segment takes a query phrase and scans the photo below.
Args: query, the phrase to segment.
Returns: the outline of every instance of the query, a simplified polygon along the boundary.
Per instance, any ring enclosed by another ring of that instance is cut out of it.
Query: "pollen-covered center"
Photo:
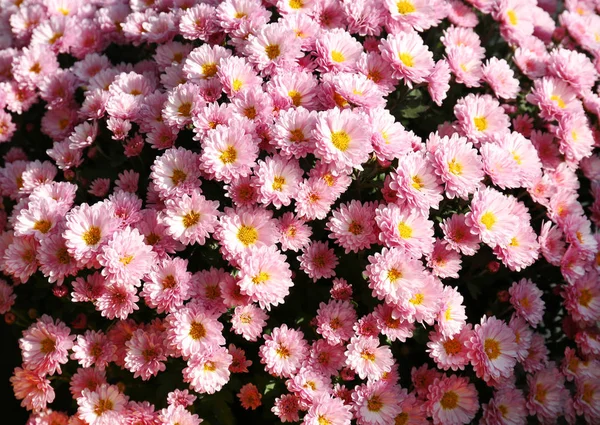
[[[344,152],[348,149],[350,142],[350,137],[347,132],[343,131],[333,132],[331,136],[332,144],[339,150],[343,152]]]
[[[440,404],[442,408],[446,410],[455,409],[458,405],[458,395],[453,391],[447,391],[442,397],[440,401]]]
[[[230,164],[234,162],[237,158],[237,153],[236,149],[232,146],[228,146],[227,149],[226,149],[221,152],[220,159],[224,164]]]
[[[186,229],[190,227],[195,226],[200,220],[200,213],[199,213],[195,211],[191,211],[189,212],[183,216],[183,224]]]
[[[499,357],[501,352],[500,351],[500,347],[499,342],[494,339],[490,338],[489,338],[485,340],[484,345],[484,350],[486,354],[490,360],[493,360]]]
[[[90,246],[98,244],[101,238],[101,231],[99,227],[95,226],[90,226],[88,230],[82,235],[82,238],[86,244],[86,245]]]
[[[242,225],[238,231],[237,235],[238,239],[243,245],[248,246],[255,243],[258,238],[258,232],[255,227],[250,226]]]

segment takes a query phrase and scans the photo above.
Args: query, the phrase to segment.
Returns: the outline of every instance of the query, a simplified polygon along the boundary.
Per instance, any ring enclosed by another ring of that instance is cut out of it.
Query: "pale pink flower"
[[[265,366],[265,370],[269,373],[275,376],[288,378],[292,376],[296,373],[308,355],[309,348],[302,332],[294,329],[289,328],[284,324],[279,327],[274,328],[270,335],[264,335],[265,343],[259,348],[259,354],[262,362]]]
[[[184,381],[190,383],[190,387],[196,392],[201,393],[213,394],[218,391],[229,381],[230,377],[229,367],[234,359],[226,348],[216,346],[190,358],[187,366],[183,371]]]
[[[235,333],[240,335],[245,339],[249,341],[256,341],[261,334],[268,318],[268,316],[266,312],[252,304],[250,304],[243,306],[237,306],[231,319],[232,329]]]
[[[391,34],[385,39],[381,41],[380,48],[383,59],[389,62],[394,71],[393,76],[404,80],[405,84],[412,88],[412,83],[417,84],[424,82],[433,70],[435,64],[432,52],[427,48],[419,34],[413,31]]]
[[[303,270],[315,283],[318,279],[325,278],[330,278],[335,276],[335,269],[339,262],[339,261],[333,249],[329,248],[329,242],[311,241],[298,258],[300,262],[300,269]]]
[[[452,375],[447,378],[436,379],[429,388],[427,396],[427,403],[426,408],[428,412],[433,418],[434,424],[439,424],[458,425],[470,423],[474,418],[479,409],[478,393],[473,384],[469,382],[469,378]]]
[[[207,237],[214,232],[218,224],[219,206],[219,202],[208,200],[202,195],[198,189],[194,189],[190,195],[184,194],[179,198],[166,201],[163,221],[167,226],[167,233],[172,236],[175,240],[187,245],[192,244],[204,245]]]
[[[509,289],[509,292],[511,296],[510,301],[518,315],[524,318],[534,329],[542,320],[543,313],[545,308],[545,304],[541,297],[543,293],[531,280],[523,278],[518,282],[514,282]]]
[[[369,378],[371,380],[377,380],[381,378],[385,372],[390,372],[394,361],[390,348],[387,346],[380,346],[378,338],[362,336],[360,337],[353,337],[347,347],[346,356],[346,364],[359,375],[361,379]]]

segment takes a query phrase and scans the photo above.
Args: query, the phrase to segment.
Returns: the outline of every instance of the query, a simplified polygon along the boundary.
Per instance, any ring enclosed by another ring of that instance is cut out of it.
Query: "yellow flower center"
[[[71,258],[66,247],[61,247],[56,253],[56,257],[59,263],[65,265],[70,263],[71,262]]]
[[[402,239],[406,239],[411,238],[413,231],[413,229],[409,226],[403,222],[401,222],[398,226],[398,228],[399,234]]]
[[[474,118],[474,124],[477,130],[480,131],[485,131],[488,127],[487,119],[485,117],[481,116]]]
[[[460,353],[462,349],[462,344],[454,338],[443,343],[444,350],[445,350],[447,354],[452,356]]]
[[[258,232],[255,227],[243,225],[238,231],[237,235],[238,239],[243,245],[248,246],[253,244],[257,241],[258,237]]]
[[[202,74],[207,78],[212,77],[216,74],[218,70],[217,65],[216,63],[206,63],[202,65]],[[235,86],[235,82],[234,80],[234,84]],[[238,81],[240,80],[235,80]]]
[[[402,0],[396,3],[398,13],[403,15],[415,12],[417,10],[411,1],[403,0]]]
[[[280,54],[280,50],[279,45],[269,45],[265,47],[265,51],[267,55],[270,60],[276,59]]]
[[[168,275],[162,280],[163,289],[170,289],[176,286],[177,282],[174,276],[172,275]]]
[[[301,0],[290,0],[289,3],[290,8],[295,9],[301,9],[304,5],[303,1]]]
[[[236,149],[232,146],[229,146],[228,148],[221,152],[220,159],[224,164],[229,164],[234,162],[237,158],[237,153]]]
[[[486,354],[490,360],[494,360],[499,357],[500,353],[501,354],[500,350],[500,346],[498,341],[494,339],[490,338],[489,338],[485,340],[484,345],[484,350]]]
[[[36,221],[33,227],[33,229],[45,234],[49,231],[52,225],[52,222],[48,220],[39,220],[37,221]]]
[[[398,54],[399,61],[400,60],[403,64],[404,66],[409,67],[409,68],[414,66],[414,59],[412,55],[410,53],[406,52],[402,52]]]
[[[216,366],[213,362],[209,361],[205,363],[203,367],[204,371],[214,372],[216,370]]]
[[[243,84],[243,82],[242,81],[238,79],[234,79],[232,83],[233,92],[234,91],[238,91],[242,88]]]
[[[179,169],[175,169],[172,174],[171,179],[174,185],[177,186],[187,178],[187,174],[181,170]]]
[[[594,390],[593,386],[588,383],[585,383],[583,389],[582,399],[586,404],[591,405],[594,397]]]
[[[392,283],[393,283],[398,279],[402,278],[402,274],[401,271],[400,271],[395,268],[393,268],[388,271],[387,276],[388,280]]]
[[[361,353],[361,357],[364,359],[372,362],[375,361],[375,355],[370,351],[366,350]]]
[[[95,226],[90,226],[88,230],[83,234],[82,238],[86,244],[86,245],[90,246],[98,244],[101,238],[101,231],[99,227]]]
[[[412,187],[420,191],[424,186],[423,182],[419,176],[417,175],[416,175],[412,177]]]
[[[538,383],[536,386],[535,396],[535,400],[543,404],[545,402],[547,393],[547,389],[545,388],[543,384]]]
[[[280,344],[276,350],[276,354],[280,357],[284,358],[288,358],[290,356],[290,352],[288,348],[281,344]]]
[[[263,271],[261,271],[261,272],[252,278],[252,282],[257,285],[265,282],[269,280],[270,276],[269,274]]]
[[[344,131],[339,131],[337,132],[333,132],[331,136],[332,144],[339,150],[343,152],[344,152],[348,149],[350,142],[350,136]]]
[[[45,338],[45,339],[41,341],[40,346],[41,344],[40,351],[41,353],[46,354],[52,353],[55,349],[55,341],[50,338]]]
[[[504,405],[499,405],[498,408],[502,415],[502,417],[506,417],[506,415],[508,412],[508,408]]]
[[[345,56],[341,52],[334,50],[331,53],[331,57],[334,62],[340,63],[345,61]]]
[[[491,212],[487,211],[481,217],[481,223],[489,230],[493,227],[496,221],[496,219],[495,215]]]
[[[30,72],[37,74],[39,74],[41,72],[41,68],[40,64],[36,62],[36,63],[33,64],[30,69]]]
[[[511,25],[516,26],[518,22],[517,16],[514,10],[513,9],[509,9],[507,12],[508,19]]]
[[[354,235],[360,235],[363,231],[363,227],[361,224],[354,221],[352,222],[351,222],[349,226],[348,231]]]
[[[189,212],[183,216],[183,224],[186,229],[195,225],[199,222],[200,218],[200,213],[199,213],[195,211],[191,211]]]
[[[189,102],[185,102],[180,105],[178,109],[179,114],[185,117],[189,117],[192,106],[193,105]]]
[[[94,410],[94,412],[97,416],[101,416],[104,413],[112,410],[114,406],[112,401],[107,399],[100,399],[97,404]]]
[[[553,101],[556,102],[557,106],[562,109],[563,109],[567,106],[566,105],[564,101],[559,95],[554,94],[549,98]]]
[[[272,189],[276,191],[282,191],[283,186],[285,183],[285,178],[281,176],[276,176],[274,179],[272,186]]]
[[[404,412],[403,412],[396,416],[394,425],[406,425],[408,421],[409,417],[408,413]]]
[[[367,407],[369,411],[375,412],[379,412],[382,408],[384,404],[381,400],[379,396],[376,395],[368,399],[367,403]]]
[[[129,264],[130,264],[134,257],[133,255],[128,255],[128,256],[121,257],[119,261],[124,265],[126,266]]]
[[[424,295],[421,293],[417,293],[408,301],[414,305],[420,305],[423,303],[424,299]]]
[[[189,332],[189,336],[194,340],[199,340],[205,337],[206,335],[206,331],[204,325],[195,321],[191,323]]]
[[[305,138],[304,134],[301,129],[295,129],[290,131],[290,141],[295,142],[293,143],[298,143],[306,141]]]
[[[581,290],[578,301],[580,305],[587,308],[592,300],[593,296],[591,292],[588,288],[585,288]]]
[[[449,163],[448,161],[448,166],[449,172],[455,175],[461,175],[463,167],[462,166],[456,159],[452,159]]]
[[[459,398],[457,393],[453,391],[447,391],[443,396],[440,401],[440,404],[443,409],[448,410],[455,409],[458,405],[458,400]]]
[[[294,106],[298,107],[301,105],[302,101],[302,94],[299,92],[295,90],[292,90],[288,92],[288,95],[291,99]]]

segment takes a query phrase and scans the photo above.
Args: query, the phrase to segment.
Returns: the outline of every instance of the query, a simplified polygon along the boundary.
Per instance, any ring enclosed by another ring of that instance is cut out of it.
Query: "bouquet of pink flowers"
[[[293,422],[308,425],[479,424],[492,425],[600,423],[600,156],[593,151],[600,146],[600,0],[191,0],[0,0],[0,243],[0,313],[22,356],[9,377],[15,397],[29,413],[28,425],[220,425]]]

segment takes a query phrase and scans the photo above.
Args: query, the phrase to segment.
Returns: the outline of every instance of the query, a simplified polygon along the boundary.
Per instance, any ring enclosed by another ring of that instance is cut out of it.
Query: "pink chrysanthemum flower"
[[[301,47],[300,42],[293,32],[285,31],[284,23],[273,23],[264,26],[257,30],[255,34],[249,36],[246,48],[249,61],[254,64],[257,69],[267,75],[271,74],[275,74],[278,69],[293,67],[298,58],[302,57]]]
[[[156,308],[158,313],[166,312],[172,312],[181,307],[186,300],[190,298],[190,286],[191,274],[187,270],[187,260],[177,257],[172,258],[166,258],[147,271],[145,280],[141,294],[146,302],[146,304],[152,308]]]
[[[106,372],[107,371],[93,367],[91,368],[78,368],[71,378],[70,383],[70,391],[74,398],[76,398],[80,396],[83,390],[87,388],[88,390],[93,391],[101,385],[107,383],[106,378]]]
[[[125,358],[125,368],[134,374],[134,378],[140,377],[145,381],[158,374],[158,372],[166,370],[166,366],[164,363],[167,359],[167,351],[163,343],[163,337],[162,333],[149,331],[138,329],[133,334],[130,340],[126,343],[127,351]]]
[[[14,304],[16,296],[13,292],[12,286],[5,281],[0,278],[0,314],[4,314],[8,312]]]
[[[109,282],[117,282],[131,284],[139,286],[141,280],[150,270],[156,259],[156,255],[150,246],[145,244],[144,237],[140,234],[138,230],[127,227],[125,230],[115,232],[106,245],[102,247],[101,252],[98,256],[98,261],[103,267],[102,274],[107,278]]]
[[[77,398],[78,409],[77,416],[90,425],[109,425],[122,420],[128,398],[114,385],[103,384],[93,391],[86,389],[83,390],[81,396]]]
[[[475,192],[471,204],[471,211],[466,214],[465,222],[470,228],[472,233],[478,235],[483,242],[493,247],[497,245],[505,246],[509,244],[513,235],[514,230],[518,224],[518,220],[513,213],[513,204],[511,198],[491,188],[486,188]]]
[[[490,58],[482,68],[483,79],[493,90],[497,97],[505,99],[514,99],[517,95],[519,91],[519,80],[514,77],[514,73],[507,62],[503,59],[494,58]]]
[[[262,83],[262,79],[258,76],[251,65],[243,57],[231,56],[232,57],[221,58],[218,64],[218,70],[216,74],[219,80],[223,86],[223,90],[228,96],[233,97],[245,90],[255,87],[260,87]]]
[[[289,328],[284,324],[279,327],[274,328],[270,335],[264,336],[265,343],[259,348],[259,354],[262,362],[265,366],[265,370],[269,373],[275,376],[289,378],[298,370],[308,355],[309,348],[302,332]]]
[[[509,289],[511,303],[515,309],[517,314],[522,317],[534,328],[542,321],[545,304],[541,298],[542,292],[531,280],[523,278],[518,282],[514,282]]]
[[[494,424],[503,425],[512,425],[525,423],[527,414],[526,401],[521,390],[508,387],[499,390],[494,393],[494,397],[486,404],[482,405],[483,414],[481,420],[483,425],[490,425]]]
[[[113,284],[105,286],[100,295],[94,302],[96,309],[101,312],[101,316],[111,319],[118,318],[123,320],[127,318],[129,314],[140,308],[136,304],[139,298],[136,294],[137,290],[134,286],[127,284],[113,283]]]
[[[249,175],[253,166],[258,156],[258,146],[254,136],[246,132],[240,125],[233,125],[227,126],[218,126],[215,130],[210,132],[204,142],[203,147],[204,149],[201,157],[201,161],[203,169],[218,180],[228,182],[235,179]]]
[[[401,411],[399,404],[399,400],[401,396],[400,386],[396,385],[390,385],[384,381],[364,384],[357,387],[352,394],[352,403],[357,419],[357,423],[361,425],[371,424],[374,425],[381,425],[390,424]]]
[[[247,410],[251,409],[254,410],[261,405],[261,400],[262,396],[255,385],[251,383],[247,383],[242,387],[237,395],[243,408]]]
[[[19,344],[23,361],[23,366],[40,374],[48,374],[52,375],[56,372],[61,373],[61,364],[65,364],[68,360],[68,351],[73,347],[74,335],[70,335],[70,329],[62,322],[44,314],[38,321],[23,332],[23,336],[19,340]]]
[[[417,84],[423,83],[433,69],[435,65],[432,52],[428,49],[420,35],[413,31],[391,34],[385,39],[381,40],[380,48],[383,59],[389,62],[394,71],[393,76],[404,80],[405,84],[412,88],[412,83]]]
[[[571,114],[566,114],[559,119],[559,125],[556,134],[560,141],[559,148],[560,153],[564,154],[568,163],[576,164],[584,158],[591,156],[595,142],[594,134],[587,118],[584,113],[578,112]]]
[[[87,330],[84,335],[78,335],[76,342],[73,348],[72,360],[77,360],[81,366],[87,368],[93,366],[103,371],[108,364],[114,360],[116,348],[114,344],[110,341],[104,333],[100,331],[95,331]]]
[[[346,364],[359,375],[361,379],[369,378],[369,380],[377,380],[381,378],[385,372],[390,372],[394,361],[390,348],[387,346],[380,346],[378,338],[362,336],[360,337],[353,337],[347,347],[346,356]]]
[[[576,112],[581,110],[581,105],[576,96],[576,92],[567,83],[560,79],[552,77],[545,77],[534,80],[534,85],[531,93],[527,94],[526,99],[530,104],[537,105],[540,109],[540,117],[550,120],[556,119],[566,114]]]
[[[461,259],[460,254],[448,246],[446,242],[440,239],[436,239],[433,250],[431,253],[426,256],[427,260],[427,265],[432,271],[434,275],[442,279],[450,277],[454,278],[458,278],[461,267]]]
[[[167,340],[171,348],[182,355],[186,359],[206,351],[213,347],[225,344],[225,340],[222,335],[223,325],[217,320],[217,316],[213,312],[204,311],[199,304],[193,302],[170,314],[167,319]]]
[[[284,302],[284,298],[289,294],[289,290],[293,286],[292,273],[285,257],[274,245],[251,248],[240,260],[240,271],[238,284],[242,293],[250,297],[251,302],[257,302],[263,308],[270,310],[270,306],[275,306]]]
[[[465,343],[472,335],[472,328],[470,324],[466,324],[459,333],[451,337],[446,337],[437,329],[429,333],[429,341],[427,344],[427,351],[438,367],[444,370],[452,369],[453,371],[462,370],[469,364],[468,354],[468,350]]]
[[[320,425],[324,424],[333,425],[349,425],[352,418],[351,407],[345,404],[342,399],[332,397],[331,395],[325,393],[315,397],[315,398],[306,415],[303,420],[305,425]]]
[[[589,57],[584,54],[573,49],[561,48],[551,51],[548,60],[547,69],[549,75],[557,77],[570,84],[577,92],[581,93],[592,88],[598,76],[598,72]]]
[[[517,345],[515,341],[515,334],[504,322],[493,317],[484,317],[481,320],[481,324],[475,325],[472,337],[465,343],[469,349],[468,356],[478,377],[487,381],[494,380],[498,380],[509,377],[514,373],[513,369],[516,363],[516,357]]]
[[[442,59],[442,60],[437,61],[431,73],[426,79],[428,92],[432,100],[440,107],[447,96],[447,94],[450,88],[451,72],[450,67],[447,60]]]
[[[448,244],[448,246],[460,252],[464,255],[472,256],[476,253],[479,247],[479,239],[476,234],[471,233],[470,228],[466,223],[465,215],[459,214],[453,214],[450,218],[444,219],[440,226],[444,234],[444,239]]]
[[[268,318],[268,316],[266,312],[252,304],[249,304],[244,306],[237,306],[231,319],[232,329],[236,334],[240,335],[245,339],[249,341],[257,341],[258,337],[260,336]]]
[[[430,253],[433,249],[434,244],[433,231],[433,223],[416,211],[406,208],[401,208],[393,203],[386,205],[380,205],[375,212],[375,220],[381,231],[378,239],[388,247],[400,247],[415,258],[419,258],[424,254]]]
[[[297,257],[300,262],[300,269],[303,270],[315,283],[318,279],[325,278],[330,278],[335,276],[335,269],[339,262],[339,261],[333,249],[329,247],[329,242],[312,241],[303,251],[301,256]]]
[[[354,335],[353,325],[356,321],[357,317],[354,309],[348,301],[330,301],[328,304],[320,303],[316,318],[317,322],[317,332],[323,336],[323,338],[333,345],[337,345],[349,340]]]
[[[367,161],[372,148],[370,141],[370,132],[364,128],[362,114],[346,109],[341,111],[338,108],[319,113],[313,134],[315,139],[315,154],[326,163],[332,163],[338,170],[348,170],[354,168],[362,169],[361,164]]]
[[[167,394],[167,401],[168,405],[188,407],[193,405],[197,398],[196,396],[192,394],[187,390],[181,390],[177,389]]]
[[[16,236],[22,236],[33,235],[37,240],[42,240],[53,234],[55,226],[63,219],[58,203],[52,199],[43,198],[36,202],[30,202],[27,208],[22,209],[16,217],[16,222],[14,223],[15,233]]]
[[[292,157],[301,158],[305,157],[308,153],[312,153],[314,149],[314,142],[312,136],[312,132],[316,122],[316,112],[308,110],[301,106],[287,110],[281,111],[279,115],[275,120],[272,144],[280,149],[280,154],[285,157]]]
[[[203,420],[199,418],[199,416],[190,412],[184,406],[176,405],[178,406],[170,405],[166,409],[162,409],[157,417],[153,418],[153,422],[160,421],[159,424],[170,425],[199,425]]]
[[[444,336],[449,337],[458,333],[465,326],[466,320],[465,307],[463,304],[464,299],[460,293],[456,288],[449,286],[444,286],[443,290],[441,294],[440,307],[437,319],[438,325],[438,329]]]
[[[498,101],[489,95],[478,95],[470,94],[458,101],[454,108],[454,112],[457,118],[458,124],[463,134],[475,144],[479,144],[483,142],[492,140],[493,137],[502,135],[508,132],[510,121]]]
[[[155,188],[163,198],[174,198],[190,192],[200,186],[199,173],[199,158],[197,154],[186,149],[182,148],[173,148],[167,150],[155,160],[151,168],[152,171],[150,177]]]
[[[325,180],[314,178],[310,178],[301,183],[296,200],[295,210],[298,215],[306,220],[324,219],[330,211],[332,205],[339,195],[334,190]]]
[[[318,372],[306,367],[301,367],[294,375],[285,382],[288,390],[298,395],[303,402],[308,404],[312,402],[315,396],[317,396],[321,393],[329,391],[331,387],[331,382],[329,377],[325,376]]]
[[[196,243],[203,246],[208,236],[215,231],[218,221],[219,210],[218,212],[219,202],[217,201],[207,200],[197,189],[192,191],[190,195],[185,194],[179,198],[166,201],[163,221],[167,226],[167,232],[176,240],[187,245]]]
[[[252,184],[256,187],[259,195],[259,202],[267,205],[271,204],[278,209],[284,206],[288,206],[295,197],[297,193],[302,177],[303,172],[296,159],[287,160],[279,156],[268,157],[263,161],[259,161],[257,166],[254,172],[256,177]]]
[[[363,50],[362,45],[347,32],[341,28],[338,28],[321,32],[316,39],[317,64],[325,71],[352,71]]]
[[[233,358],[226,348],[216,346],[211,349],[191,357],[188,362],[188,366],[183,371],[184,381],[190,383],[191,388],[196,392],[201,393],[213,394],[218,391],[229,381],[230,377],[229,365],[231,365]]]
[[[14,375],[9,378],[13,389],[16,400],[21,400],[21,406],[27,410],[40,411],[46,408],[47,404],[53,402],[55,398],[55,392],[49,381],[44,374],[34,371],[18,367],[14,369]]]
[[[283,251],[291,250],[295,252],[304,248],[310,243],[310,238],[312,234],[312,230],[308,224],[303,220],[297,217],[291,212],[286,212],[278,219],[277,228],[279,235],[279,242]]]
[[[443,199],[440,181],[434,170],[432,162],[421,153],[410,153],[399,159],[402,166],[397,168],[395,172],[390,174],[391,180],[389,187],[396,192],[397,202],[400,205],[416,209],[424,213],[432,208],[437,209],[441,200]]]
[[[533,334],[533,330],[529,326],[527,322],[521,317],[515,314],[513,314],[509,323],[509,326],[513,331],[515,335],[515,341],[517,344],[517,350],[516,354],[518,362],[523,362],[528,356],[531,345]]]
[[[563,413],[565,405],[565,401],[569,394],[564,385],[564,378],[557,368],[553,365],[539,371],[533,375],[527,375],[527,381],[529,388],[529,394],[527,400],[527,407],[530,415],[536,415],[541,422],[552,423]]]
[[[591,324],[600,320],[600,285],[597,272],[588,272],[585,276],[573,282],[565,287],[562,294],[565,300],[564,305],[566,309],[575,321],[587,324]]]
[[[276,399],[273,406],[270,410],[283,422],[296,422],[300,420],[299,416],[300,404],[299,406],[300,401],[298,397],[293,394],[284,394]],[[351,418],[351,414],[348,409],[348,417]]]
[[[349,203],[340,205],[339,209],[334,210],[327,224],[327,229],[331,232],[329,237],[335,240],[340,246],[344,248],[346,253],[353,252],[368,248],[377,241],[376,227],[374,225],[374,204],[370,203],[363,204],[359,201],[353,200]]]
[[[447,378],[436,379],[430,387],[427,396],[427,411],[433,418],[434,424],[462,425],[470,423],[474,418],[479,409],[478,393],[473,384],[469,382],[469,378],[452,375]]]
[[[192,50],[185,60],[182,71],[191,82],[199,83],[203,80],[208,80],[215,77],[219,69],[221,60],[231,57],[231,51],[219,45],[202,44],[203,45]]]

